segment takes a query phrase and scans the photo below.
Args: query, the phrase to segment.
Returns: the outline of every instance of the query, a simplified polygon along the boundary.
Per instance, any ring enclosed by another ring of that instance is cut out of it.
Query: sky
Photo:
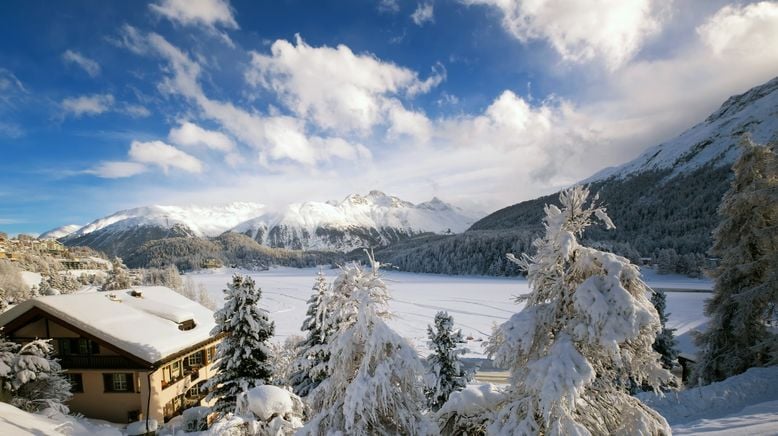
[[[0,232],[37,233],[65,224],[83,224],[121,209],[149,205],[217,205],[237,201],[261,202],[271,208],[298,201],[335,199],[376,189],[417,203],[435,197],[462,207],[485,212],[556,191],[609,166],[621,164],[703,120],[730,95],[741,93],[778,75],[778,1],[668,0],[433,0],[241,1],[235,0],[61,1],[0,1]]]

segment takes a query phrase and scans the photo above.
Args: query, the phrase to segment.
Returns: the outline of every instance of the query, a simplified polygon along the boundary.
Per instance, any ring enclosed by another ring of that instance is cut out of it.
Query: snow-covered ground
[[[651,393],[640,394],[641,400],[662,414],[672,426],[674,434],[681,435],[695,434],[706,435],[778,435],[778,366],[769,368],[753,368],[744,373],[713,384],[676,393],[671,393],[661,397]]]
[[[517,278],[452,276],[385,271],[384,275],[393,299],[390,304],[395,316],[390,323],[400,334],[412,341],[421,353],[427,354],[426,329],[438,311],[447,310],[454,318],[455,323],[469,340],[467,345],[471,352],[466,357],[483,357],[482,343],[491,334],[492,325],[501,323],[523,306],[513,303],[513,296],[529,292],[526,280]],[[276,323],[276,340],[282,341],[288,336],[301,334],[299,329],[305,315],[306,305],[318,269],[275,268],[260,272],[222,268],[186,274],[197,283],[203,283],[216,303],[220,305],[223,298],[222,290],[235,272],[252,276],[263,291],[261,305],[270,312],[271,318]],[[706,292],[668,292],[667,305],[670,314],[670,326],[678,329],[676,334],[681,335],[704,323],[703,304],[710,294]],[[679,289],[711,289],[711,281],[692,279],[676,275],[660,276],[648,271],[645,277],[651,287]],[[324,272],[330,281],[338,275],[338,269],[325,269]],[[692,352],[690,340],[682,350]]]

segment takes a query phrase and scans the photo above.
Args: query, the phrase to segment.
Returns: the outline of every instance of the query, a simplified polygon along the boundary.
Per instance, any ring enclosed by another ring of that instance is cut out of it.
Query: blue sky
[[[0,3],[0,231],[37,233],[63,224],[82,224],[120,209],[151,204],[214,204],[248,200],[275,206],[294,201],[337,199],[351,193],[379,189],[412,201],[424,201],[435,195],[450,202],[487,211],[558,189],[588,176],[606,166],[619,164],[703,119],[729,95],[743,91],[778,75],[778,2],[635,0],[590,2],[578,0],[295,1],[159,0],[151,2],[75,2],[13,1]]]

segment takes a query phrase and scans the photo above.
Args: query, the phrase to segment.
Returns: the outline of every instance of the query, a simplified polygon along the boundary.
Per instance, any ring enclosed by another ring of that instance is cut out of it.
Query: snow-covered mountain
[[[194,238],[213,237],[228,231],[244,234],[266,246],[308,250],[308,249],[346,251],[365,246],[381,246],[425,232],[454,233],[465,231],[478,217],[436,199],[416,205],[378,191],[372,191],[367,195],[352,194],[341,201],[295,203],[277,211],[268,211],[263,205],[254,203],[235,203],[218,207],[150,206],[124,210],[96,220],[62,237],[64,243],[71,246],[84,245],[114,255],[127,255],[148,241],[173,237],[190,237]]]
[[[82,227],[61,239],[67,246],[87,246],[114,255],[126,255],[147,241],[171,237],[197,237],[216,236],[244,221],[261,214],[264,210],[264,205],[253,203],[237,202],[222,206],[207,207],[191,206],[187,207],[173,206],[148,206],[120,211],[106,217],[98,219]]]
[[[688,173],[709,163],[718,166],[731,165],[738,156],[737,144],[744,132],[750,134],[755,142],[762,143],[778,140],[778,76],[764,84],[757,86],[742,94],[733,96],[726,100],[719,109],[702,122],[689,129],[674,139],[649,148],[637,158],[620,166],[605,168],[584,182],[591,182],[612,177],[623,178],[631,174],[652,170],[672,169],[671,177],[684,173]]]
[[[460,209],[436,199],[416,205],[379,191],[371,191],[368,195],[351,194],[341,201],[318,202],[314,201],[292,204],[281,211],[264,214],[235,226],[232,231],[248,235],[263,245],[286,248],[349,251],[360,247],[381,246],[425,232],[444,233],[458,233],[467,229],[474,221],[475,217]]]
[[[45,232],[41,234],[38,238],[42,240],[49,239],[59,239],[69,235],[78,230],[83,226],[74,224],[70,224],[53,229]]]

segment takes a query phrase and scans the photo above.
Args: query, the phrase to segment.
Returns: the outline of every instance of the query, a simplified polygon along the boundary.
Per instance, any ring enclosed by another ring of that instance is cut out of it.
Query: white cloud
[[[252,51],[252,68],[245,74],[249,83],[273,91],[287,107],[299,117],[309,120],[318,128],[342,134],[349,133],[368,134],[374,126],[385,123],[388,112],[394,105],[395,97],[408,96],[428,92],[445,78],[445,72],[434,71],[427,80],[421,80],[416,72],[379,59],[369,54],[355,54],[348,46],[340,45],[335,48],[309,46],[298,35],[294,44],[284,40],[278,40],[272,45],[270,56]]]
[[[611,70],[615,70],[631,59],[638,51],[646,40],[657,33],[668,13],[669,0],[465,0],[461,0],[467,4],[483,4],[497,8],[503,16],[503,26],[514,36],[521,41],[525,42],[531,39],[546,39],[565,61],[582,62],[598,58],[602,59]]]
[[[395,13],[399,12],[400,8],[399,4],[399,0],[379,0],[378,5],[378,9],[382,12]]]
[[[95,94],[93,95],[76,97],[72,98],[67,98],[62,101],[62,107],[67,113],[79,118],[84,115],[98,115],[111,110],[114,103],[114,97],[110,94]]]
[[[213,100],[206,95],[199,82],[201,67],[186,54],[159,35],[152,33],[145,37],[138,34],[133,28],[122,33],[128,35],[130,47],[143,47],[146,51],[150,50],[165,59],[169,65],[169,73],[158,86],[162,92],[182,96],[196,104],[204,116],[219,123],[223,129],[244,143],[258,150],[260,163],[268,164],[273,160],[288,160],[310,166],[314,165],[319,161],[327,161],[330,157],[349,156],[361,157],[365,155],[358,145],[344,139],[354,149],[353,153],[343,153],[340,147],[318,147],[322,144],[331,144],[328,136],[310,135],[306,132],[305,123],[297,118],[281,115],[264,115],[258,112],[245,110],[229,102]],[[230,160],[237,163],[240,159],[233,156]],[[328,157],[327,152],[335,153]]]
[[[227,0],[162,0],[158,3],[153,3],[149,5],[150,9],[154,12],[173,21],[183,25],[202,25],[213,29],[217,26],[220,26],[231,29],[238,29],[239,27],[236,21],[229,3]]]
[[[432,3],[419,3],[417,7],[411,16],[412,21],[418,26],[422,26],[426,23],[434,21],[434,7]]]
[[[137,175],[147,171],[146,166],[140,163],[135,162],[117,161],[104,161],[93,168],[83,172],[103,178],[125,178]]]
[[[98,76],[101,71],[100,65],[95,61],[82,55],[82,54],[72,50],[66,50],[62,55],[63,61],[68,64],[73,64],[83,69],[89,76],[94,77]]]
[[[702,42],[706,44],[716,56],[722,57],[729,56],[741,56],[746,53],[755,55],[775,53],[778,39],[778,3],[766,1],[742,6],[735,6],[729,5],[722,8],[701,26],[697,30]]]
[[[185,121],[179,127],[171,129],[167,138],[175,144],[185,146],[200,146],[224,152],[228,152],[235,149],[235,145],[231,139],[223,133],[204,129],[193,123]]]
[[[170,168],[177,168],[190,173],[200,173],[203,169],[202,163],[196,158],[172,146],[158,140],[146,142],[133,141],[130,148],[129,153],[130,158],[136,162],[155,165],[161,167],[166,174]]]
[[[141,105],[133,104],[125,104],[122,110],[122,112],[134,118],[144,118],[150,116],[151,112],[145,107]]]

